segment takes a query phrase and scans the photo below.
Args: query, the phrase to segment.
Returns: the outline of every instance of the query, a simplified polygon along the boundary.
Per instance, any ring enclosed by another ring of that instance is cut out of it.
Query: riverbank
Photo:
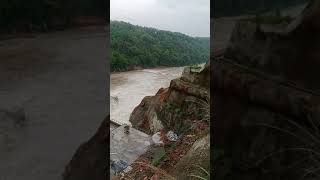
[[[145,96],[151,96],[155,94],[160,88],[164,88],[168,87],[171,80],[179,77],[182,73],[184,67],[171,67],[169,68],[157,68],[137,70],[132,71],[120,72],[115,72],[111,73],[110,80],[110,97],[111,95],[110,104],[111,120],[116,122],[119,124],[130,124],[129,119],[130,115],[133,110],[141,101]]]
[[[127,72],[133,71],[144,70],[150,69],[150,70],[154,69],[158,69],[173,68],[182,68],[188,66],[202,66],[206,63],[205,62],[203,63],[189,65],[177,66],[159,66],[149,67],[135,66],[126,70],[111,71],[112,74],[116,73]]]

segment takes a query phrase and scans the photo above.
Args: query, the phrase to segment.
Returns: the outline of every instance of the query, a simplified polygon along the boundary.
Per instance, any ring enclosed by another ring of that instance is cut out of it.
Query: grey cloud
[[[210,36],[210,0],[111,0],[111,20],[122,20],[131,23],[144,26],[154,27],[160,29],[173,31],[182,33],[193,36]],[[118,6],[119,11],[113,11],[112,6],[112,1],[117,1],[118,4],[121,4],[121,8]]]

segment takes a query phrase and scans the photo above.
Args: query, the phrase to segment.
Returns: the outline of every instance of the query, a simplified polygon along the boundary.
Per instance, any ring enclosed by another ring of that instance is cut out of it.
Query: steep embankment
[[[313,1],[304,12],[289,24],[268,24],[263,21],[258,23],[251,21],[241,21],[237,22],[224,55],[211,60],[214,69],[213,74],[213,95],[214,117],[218,119],[213,127],[215,134],[214,138],[215,166],[215,179],[243,179],[247,180],[256,179],[266,180],[273,179],[289,180],[302,179],[319,179],[318,170],[319,165],[317,161],[319,149],[319,126],[318,121],[319,117],[320,97],[317,91],[320,85],[317,80],[319,73],[319,50],[320,26],[318,21],[319,15],[319,1]]]
[[[111,62],[110,66],[112,71],[120,71],[133,69],[137,67],[141,67],[145,68],[149,67],[166,66],[179,66],[202,63],[207,61],[209,57],[209,38],[195,37],[191,37],[180,33],[160,30],[152,28],[137,26],[128,23],[116,21],[111,21],[110,31],[111,29]]]
[[[181,77],[176,79],[172,80],[169,87],[165,89],[160,89],[156,95],[145,97],[139,105],[134,110],[131,115],[130,120],[133,127],[151,135],[160,132],[160,136],[164,144],[160,147],[155,145],[145,154],[140,157],[136,162],[144,162],[144,171],[140,172],[141,166],[133,166],[134,169],[124,175],[130,179],[138,179],[146,176],[148,177],[163,176],[168,178],[168,174],[178,179],[187,179],[192,174],[207,177],[206,173],[199,168],[199,166],[209,171],[210,160],[210,137],[209,133],[210,117],[209,118],[210,107],[209,103],[210,96],[209,92],[210,88],[210,63],[207,63],[202,71],[188,67],[184,71]],[[170,131],[175,132],[178,136],[178,141],[169,141],[166,134]],[[151,164],[154,168],[148,168]]]

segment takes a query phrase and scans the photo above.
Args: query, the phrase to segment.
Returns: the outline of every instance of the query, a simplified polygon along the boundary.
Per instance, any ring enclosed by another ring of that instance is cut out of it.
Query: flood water
[[[34,180],[38,179],[53,180],[60,180],[65,167],[80,144],[89,139],[96,131],[107,114],[109,109],[106,97],[108,93],[107,72],[107,34],[103,27],[96,30],[71,30],[38,35],[33,38],[15,39],[0,41],[0,175],[0,180]],[[19,108],[24,112],[25,118],[20,118]]]
[[[183,67],[173,67],[169,68],[164,68],[148,69],[123,72],[112,73],[111,76],[110,93],[111,97],[110,100],[110,104],[111,120],[120,124],[130,124],[129,119],[131,113],[134,109],[141,101],[145,96],[151,96],[155,95],[160,88],[169,86],[171,80],[180,77],[183,71]]]

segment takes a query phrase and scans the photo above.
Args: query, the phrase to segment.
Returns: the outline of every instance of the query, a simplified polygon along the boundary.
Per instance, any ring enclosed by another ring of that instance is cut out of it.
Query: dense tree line
[[[131,69],[135,67],[140,67],[144,68],[148,67],[167,66],[180,66],[201,63],[207,61],[209,58],[209,41],[209,37],[191,37],[180,33],[160,30],[152,28],[137,26],[125,22],[111,21],[110,25],[111,31],[111,71],[122,71]]]
[[[107,16],[107,1],[103,0],[0,0],[0,31],[11,31],[18,28],[29,28],[29,26],[40,26],[43,28],[53,28],[56,26],[67,26],[71,19],[77,16],[82,15],[90,15]]]
[[[282,8],[299,4],[306,2],[308,1],[306,0],[214,0],[212,4],[212,9],[213,11],[212,16],[216,17],[225,16],[230,16],[242,14],[244,13],[255,14],[259,12],[268,11],[280,8]]]

